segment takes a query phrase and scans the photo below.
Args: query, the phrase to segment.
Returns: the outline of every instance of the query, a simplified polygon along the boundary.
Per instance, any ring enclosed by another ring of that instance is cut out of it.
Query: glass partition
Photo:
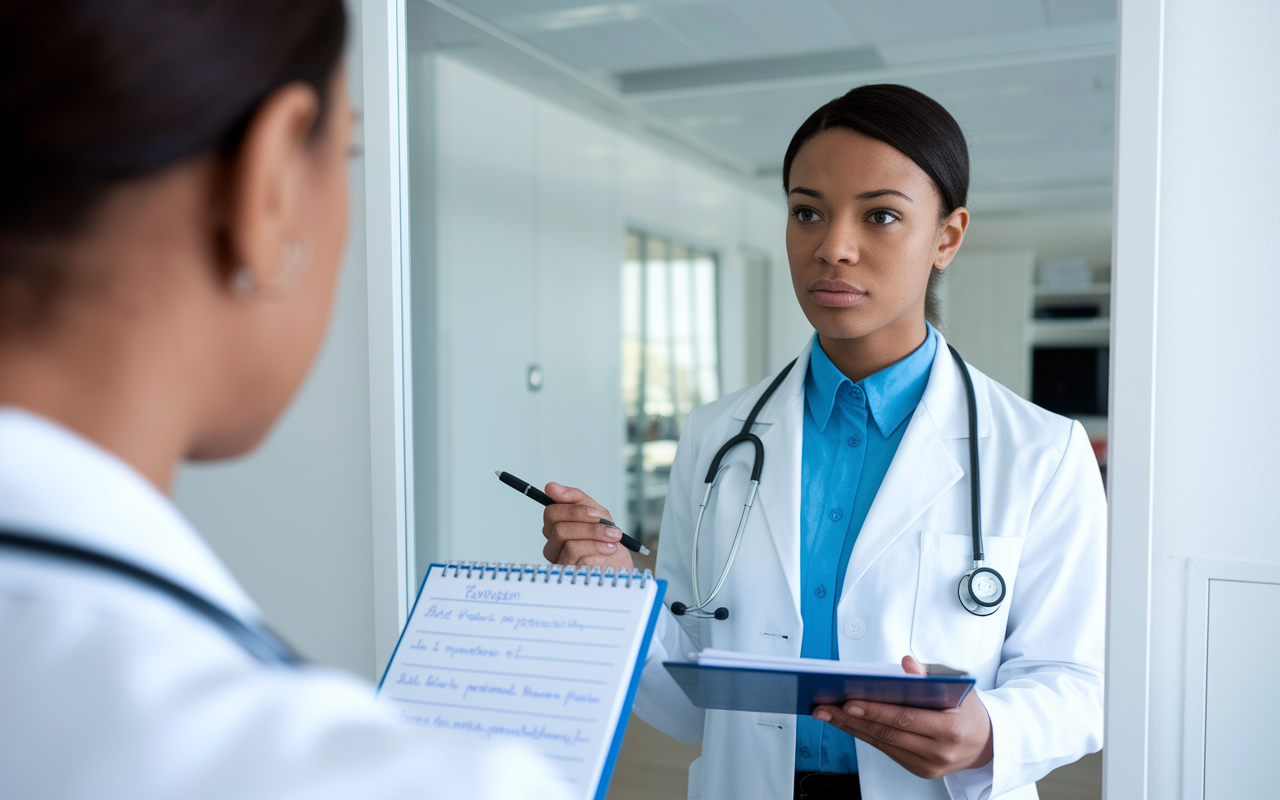
[[[695,408],[717,398],[720,394],[717,297],[717,259],[714,253],[640,231],[628,231],[622,273],[622,384],[626,431],[627,507],[628,532],[650,543],[657,537],[672,462],[685,418]]]

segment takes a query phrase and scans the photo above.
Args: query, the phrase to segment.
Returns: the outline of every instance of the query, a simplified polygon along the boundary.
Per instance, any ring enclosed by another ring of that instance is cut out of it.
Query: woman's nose
[[[844,221],[836,221],[827,228],[826,234],[815,252],[815,258],[820,261],[832,264],[856,264],[859,257],[859,249],[854,227],[851,223]]]

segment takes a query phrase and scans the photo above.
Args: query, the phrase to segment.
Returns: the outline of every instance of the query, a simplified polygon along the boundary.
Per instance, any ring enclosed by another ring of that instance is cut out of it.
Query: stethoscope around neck
[[[758,415],[796,364],[794,359],[774,379],[752,408],[740,432],[723,444],[712,460],[705,479],[706,486],[694,530],[692,542],[692,588],[697,605],[691,606],[674,601],[669,608],[674,615],[721,620],[729,618],[729,608],[722,606],[712,611],[707,610],[723,586],[734,563],[757,492],[765,456],[763,443],[751,430]],[[711,494],[727,466],[722,465],[725,455],[742,443],[751,443],[754,453],[747,495],[726,563],[706,598],[702,598],[698,575],[698,560],[700,529]],[[1005,598],[1006,585],[1001,575],[994,569],[985,566],[981,522],[980,485],[976,397],[970,372],[957,350],[947,345],[961,372],[965,386],[968,414],[970,470],[971,528],[973,544],[973,566],[961,576],[957,590],[960,603],[971,615],[986,616],[995,613]]]

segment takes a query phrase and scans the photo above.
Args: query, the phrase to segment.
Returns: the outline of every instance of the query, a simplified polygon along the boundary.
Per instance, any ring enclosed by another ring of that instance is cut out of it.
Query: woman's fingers
[[[616,541],[621,537],[618,529],[603,525],[600,521],[604,516],[600,510],[585,505],[555,504],[545,508],[543,513],[544,521],[544,531],[548,531],[553,527],[564,527],[565,532],[575,531],[577,535],[567,535],[566,538],[582,538],[586,535],[597,535],[603,540]]]
[[[545,493],[559,505],[581,505],[598,512],[598,516],[610,518],[607,510],[601,506],[583,491],[574,487],[565,486],[552,482],[545,485]]]
[[[914,657],[908,655],[903,657],[901,663],[904,670],[909,674],[922,675],[926,675],[927,671],[924,666],[919,663]]]
[[[607,517],[608,512],[579,490],[552,483],[547,485],[547,493],[556,503],[545,508],[543,514],[544,519],[543,532],[549,543],[563,544],[572,540],[593,539],[603,543],[617,543],[621,534],[618,529],[600,524],[600,520]]]
[[[839,728],[883,751],[914,774],[930,779],[985,765],[992,758],[991,723],[984,705],[976,693],[971,692],[958,708],[939,711],[865,701],[850,701],[842,707],[826,705],[815,708],[814,716]],[[909,657],[903,659],[903,666],[909,674],[924,674],[924,668]]]
[[[814,712],[822,711],[831,717],[828,722],[878,747],[882,744],[897,747],[919,753],[930,753],[938,742],[930,736],[911,730],[908,725],[903,727],[901,718],[892,723],[858,717],[837,706],[821,706]],[[896,707],[908,712],[916,710],[903,707]]]
[[[619,545],[587,539],[565,541],[553,562],[564,565],[613,567],[620,569],[631,569],[634,565],[629,552]],[[550,561],[550,543],[543,551]]]
[[[543,553],[549,562],[566,565],[632,567],[630,555],[618,544],[622,531],[599,523],[602,518],[608,518],[608,511],[579,489],[549,482],[545,491],[556,503],[544,509],[543,533],[547,540]]]

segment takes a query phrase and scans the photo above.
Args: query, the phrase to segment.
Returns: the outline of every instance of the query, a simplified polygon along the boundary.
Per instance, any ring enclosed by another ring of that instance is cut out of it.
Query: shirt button
[[[861,388],[856,385],[851,387],[851,391],[850,393],[853,400],[859,400],[862,396],[863,393]]]
[[[800,749],[800,754],[803,758],[807,759],[811,757],[811,753],[810,749],[806,746],[802,746]]]
[[[860,442],[859,438],[856,436],[852,436],[846,441],[850,447],[857,447]]]
[[[866,624],[861,618],[855,617],[848,618],[844,625],[844,632],[847,637],[854,639],[860,639],[866,634]]]
[[[815,596],[819,598],[825,598],[827,594],[827,591],[824,585],[819,585],[814,591]]]
[[[830,518],[833,521],[839,521],[842,517],[842,511],[838,509],[831,511]]]

